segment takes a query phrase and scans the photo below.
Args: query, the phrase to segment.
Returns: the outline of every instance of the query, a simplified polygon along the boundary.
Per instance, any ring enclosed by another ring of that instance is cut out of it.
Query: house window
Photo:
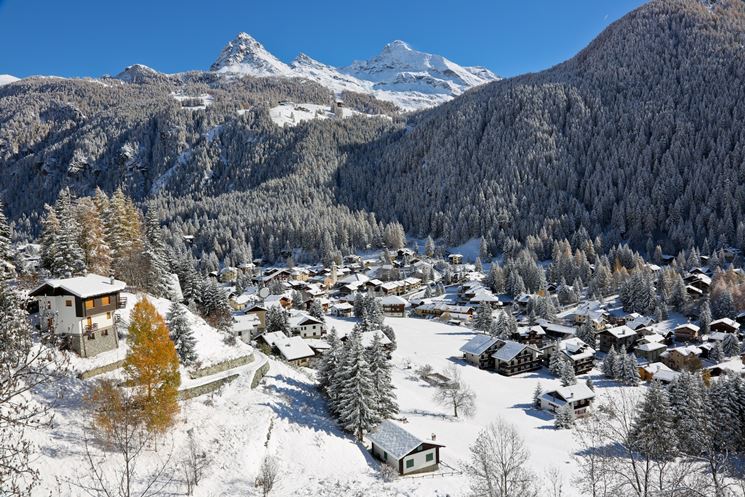
[[[111,312],[106,312],[106,319],[109,320],[111,319]]]
[[[406,461],[406,468],[412,468],[414,465],[414,461],[413,459],[409,459],[407,460]]]
[[[94,299],[89,299],[85,301],[85,309],[91,309],[94,307],[95,303],[94,304]]]
[[[66,300],[65,302],[65,306],[68,307],[72,307],[72,300]]]
[[[388,458],[388,456],[387,452],[385,452],[384,450],[383,454],[383,458],[386,462]]]
[[[111,302],[111,297],[109,296],[105,296],[101,298],[101,305],[109,305]]]
[[[434,457],[434,455],[433,453],[430,453],[426,454],[426,462],[430,462],[433,461]]]

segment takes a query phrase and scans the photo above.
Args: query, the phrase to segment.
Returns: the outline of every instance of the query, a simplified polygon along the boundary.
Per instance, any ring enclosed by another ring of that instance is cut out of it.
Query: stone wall
[[[189,376],[193,379],[195,379],[215,374],[247,364],[251,363],[254,359],[253,353],[248,355],[221,362],[208,367],[202,368],[192,372],[189,372]]]
[[[224,385],[233,381],[240,376],[238,374],[234,374],[211,382],[187,389],[179,391],[179,396],[180,400],[186,400],[216,391]]]
[[[102,366],[85,371],[78,374],[78,378],[85,380],[89,379],[94,377],[120,368],[123,364],[124,360],[120,360],[115,362]]]
[[[256,371],[252,380],[251,387],[252,389],[256,388],[256,387],[263,377],[266,375],[270,368],[269,362],[268,361],[263,365]]]
[[[118,348],[118,337],[116,328],[112,327],[98,330],[92,333],[95,338],[91,339],[84,335],[71,334],[69,340],[70,348],[76,352],[82,357],[93,357],[100,353]]]

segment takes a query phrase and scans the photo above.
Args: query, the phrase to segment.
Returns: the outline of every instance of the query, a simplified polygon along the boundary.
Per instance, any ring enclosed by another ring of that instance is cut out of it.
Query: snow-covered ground
[[[280,460],[280,481],[272,496],[372,495],[425,496],[465,495],[467,478],[459,474],[419,478],[402,478],[384,484],[377,472],[379,467],[364,448],[339,429],[326,413],[324,400],[315,389],[312,370],[295,368],[270,358],[271,370],[256,390],[250,390],[250,374],[244,373],[218,393],[184,402],[179,422],[173,432],[175,454],[182,452],[190,429],[211,458],[211,464],[195,495],[204,497],[249,494],[260,463],[266,453]],[[568,486],[574,468],[571,455],[574,447],[572,432],[554,430],[552,416],[531,407],[533,389],[540,380],[545,389],[559,384],[542,370],[509,378],[465,364],[460,358],[459,347],[475,334],[471,329],[418,318],[386,318],[397,334],[398,348],[393,354],[394,369],[393,377],[406,429],[424,438],[436,433],[438,441],[446,446],[441,453],[444,464],[458,469],[468,457],[468,448],[482,427],[500,417],[518,426],[531,452],[531,468],[541,476],[552,467],[561,470]],[[82,467],[82,434],[89,427],[79,401],[85,383],[73,378],[45,393],[50,400],[63,393],[52,428],[34,434],[41,451],[37,466],[42,468],[43,484],[34,495],[76,495],[66,490],[58,491],[55,482],[57,476],[73,477],[75,467]],[[477,393],[477,412],[472,418],[453,419],[448,409],[433,402],[434,388],[415,377],[415,369],[425,363],[440,371],[453,364],[461,369],[463,378]],[[201,355],[209,357],[211,349],[220,350],[224,345],[199,338],[197,347]],[[352,328],[354,319],[328,318],[328,324],[343,332]],[[618,387],[594,374],[598,393],[602,397]],[[167,310],[167,302],[155,302],[161,312]]]
[[[300,104],[290,103],[283,103],[270,109],[270,116],[273,122],[280,126],[294,126],[302,122],[314,119],[327,119],[336,117],[332,110],[328,105],[324,105],[305,103]],[[345,118],[354,116],[381,117],[391,119],[387,116],[376,116],[364,113],[348,108],[342,108],[342,117]]]
[[[15,82],[19,80],[20,79],[16,77],[8,74],[0,74],[0,86],[1,86]]]

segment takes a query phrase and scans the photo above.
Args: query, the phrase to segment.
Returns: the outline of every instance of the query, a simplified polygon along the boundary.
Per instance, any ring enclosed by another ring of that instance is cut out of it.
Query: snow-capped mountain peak
[[[355,61],[349,66],[340,68],[325,64],[301,52],[289,65],[272,55],[262,44],[246,33],[241,33],[226,45],[211,68],[215,72],[264,77],[299,77],[314,81],[336,92],[351,91],[370,94],[382,100],[391,101],[406,110],[415,110],[434,106],[448,100],[470,88],[500,79],[484,67],[463,67],[441,56],[415,50],[407,42],[396,40],[387,44],[378,55],[369,60]]]
[[[211,66],[211,71],[238,73],[256,76],[286,76],[291,74],[292,70],[267,50],[255,39],[245,32],[241,32],[224,47],[218,58]]]

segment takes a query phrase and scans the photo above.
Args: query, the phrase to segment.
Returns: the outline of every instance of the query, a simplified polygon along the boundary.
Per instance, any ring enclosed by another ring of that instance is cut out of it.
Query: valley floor
[[[533,389],[540,380],[544,388],[559,384],[543,370],[509,378],[465,364],[460,358],[459,347],[475,334],[472,330],[435,321],[412,318],[386,318],[397,334],[398,348],[393,354],[394,371],[393,376],[405,428],[424,439],[436,433],[438,443],[443,443],[441,475],[402,478],[386,483],[379,476],[377,462],[327,415],[324,400],[315,387],[312,370],[295,368],[270,358],[271,369],[258,388],[250,390],[250,375],[243,375],[216,393],[185,401],[179,422],[173,431],[174,461],[184,454],[189,431],[207,453],[210,464],[194,495],[206,497],[253,495],[253,483],[265,454],[276,456],[280,466],[280,479],[271,496],[377,495],[384,496],[465,496],[468,484],[466,477],[450,469],[459,470],[469,455],[468,448],[482,427],[500,417],[518,426],[531,452],[531,466],[541,478],[550,468],[558,468],[563,475],[566,487],[570,487],[573,471],[571,430],[554,430],[552,416],[531,407]],[[85,384],[81,380],[70,379],[44,394],[49,399],[65,394],[57,403],[54,423],[50,428],[34,433],[41,455],[35,463],[42,473],[42,485],[34,491],[35,496],[57,495],[66,496],[81,495],[80,490],[59,480],[79,480],[85,473],[83,441],[90,422],[80,403]],[[414,370],[427,363],[438,372],[453,363],[462,369],[463,378],[477,394],[477,413],[471,418],[452,419],[448,410],[433,401],[434,388],[415,376]],[[159,456],[167,453],[172,441],[163,440],[158,453],[147,453],[141,467],[153,464]],[[341,332],[352,328],[353,319],[328,318],[327,323]],[[617,387],[595,374],[593,379],[601,397]]]

